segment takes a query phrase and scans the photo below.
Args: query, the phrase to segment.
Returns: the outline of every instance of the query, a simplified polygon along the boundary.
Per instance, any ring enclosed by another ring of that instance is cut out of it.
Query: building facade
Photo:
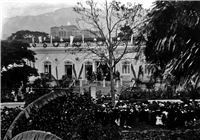
[[[94,34],[92,34],[87,30],[82,30],[78,29],[78,27],[74,25],[66,25],[68,26],[52,27],[51,27],[50,31],[50,35],[55,38],[57,38],[55,37],[66,39],[71,37],[69,36],[74,36],[76,38],[82,38],[83,35],[86,38],[93,38],[94,36]]]
[[[78,49],[72,46],[67,46],[67,48],[65,43],[59,43],[58,47],[53,44],[48,43],[42,44],[44,43],[39,43],[35,46],[32,45],[34,44],[30,44],[33,51],[36,52],[36,61],[34,65],[35,68],[37,68],[39,73],[49,73],[59,80],[60,79],[65,75],[77,79],[88,80],[92,74],[93,72],[102,74],[105,76],[106,80],[109,80],[109,67],[105,61],[100,57],[91,52],[92,51],[87,50],[88,44],[86,43],[81,43],[81,46],[78,47]],[[133,77],[134,77],[133,72],[133,68],[137,76],[140,67],[144,70],[143,77],[141,77],[144,81],[144,79],[148,79],[149,74],[146,70],[145,60],[144,56],[139,59],[135,59],[137,55],[136,51],[135,53],[130,51],[130,53],[125,54],[121,61],[116,65],[115,70],[119,72],[122,80],[124,81],[131,82]],[[123,45],[116,50],[116,55],[120,55],[121,54],[123,50]],[[131,50],[134,46],[130,45],[128,45],[128,49]],[[102,80],[102,77],[97,75],[97,80]],[[91,47],[95,47],[96,45],[95,43],[91,43]]]

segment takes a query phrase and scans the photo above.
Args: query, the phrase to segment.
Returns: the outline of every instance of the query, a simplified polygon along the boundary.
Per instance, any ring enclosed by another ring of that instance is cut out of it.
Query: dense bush
[[[121,139],[123,136],[123,139],[135,138],[136,139],[149,139],[155,137],[155,139],[164,139],[164,136],[169,139],[175,139],[180,136],[182,136],[183,131],[178,132],[170,131],[163,132],[147,131],[137,132],[137,131],[129,133],[121,133],[120,128],[115,125],[109,123],[103,124],[95,120],[95,111],[100,107],[96,105],[91,98],[91,96],[86,92],[82,95],[78,93],[77,94],[70,91],[66,91],[66,96],[57,98],[51,101],[38,110],[39,109],[32,110],[31,114],[29,119],[26,119],[24,115],[17,123],[13,130],[13,136],[25,131],[30,130],[40,130],[50,132],[60,137],[64,140],[64,139],[79,140],[88,140],[86,139],[95,140],[102,140],[106,139],[113,140]],[[2,109],[1,119],[2,127],[1,133],[2,135],[1,137],[2,139],[6,131],[14,119],[21,110],[18,108],[11,109],[7,108]],[[34,92],[30,93],[25,96],[27,106],[32,101],[54,89],[49,88],[45,88],[40,84],[35,86]],[[194,138],[198,139],[198,132],[194,131],[188,131],[188,135],[183,136],[183,138],[192,134],[196,135]],[[140,90],[137,90],[138,98],[143,97],[144,93],[140,95]]]
[[[81,140],[87,139],[94,140],[102,140],[107,139],[112,140],[123,139],[138,139],[155,140],[159,139],[163,140],[186,139],[184,140],[195,139],[199,139],[200,134],[200,130],[175,130],[177,131],[171,130],[148,130],[126,132],[122,131],[121,133],[121,129],[115,125],[107,123],[106,125],[101,124],[96,122],[95,117],[95,112],[99,106],[96,106],[91,99],[91,97],[87,94],[82,95],[69,92],[65,97],[61,97],[56,99],[52,101],[48,104],[44,106],[39,110],[33,110],[29,119],[25,119],[25,115],[18,121],[16,126],[13,131],[13,136],[25,131],[30,130],[40,130],[50,132],[62,138],[62,139]],[[18,108],[13,109],[7,108],[3,108],[1,116],[2,120],[2,126],[1,135],[2,133],[1,139],[4,135],[9,126],[14,119],[21,110]]]
[[[29,119],[25,119],[24,115],[17,123],[13,130],[13,136],[25,131],[30,130],[40,130],[50,132],[64,139],[74,139],[78,140],[79,139],[83,140],[90,139],[97,139],[95,140],[104,139],[115,139],[120,138],[120,134],[117,127],[109,124],[105,125],[100,124],[95,122],[94,114],[97,107],[92,101],[90,96],[86,93],[82,95],[69,92],[64,97],[60,97],[50,102],[42,107],[40,110],[35,109],[34,111],[33,109]]]
[[[4,107],[5,108],[1,109],[1,138],[2,140],[7,130],[15,118],[19,113],[22,109],[18,108],[19,107],[14,108],[10,108]]]
[[[23,102],[24,100],[23,94],[21,94],[17,95],[16,93],[18,93],[18,89],[16,88],[2,88],[1,91],[1,102]],[[14,91],[15,93],[15,94],[13,93]]]

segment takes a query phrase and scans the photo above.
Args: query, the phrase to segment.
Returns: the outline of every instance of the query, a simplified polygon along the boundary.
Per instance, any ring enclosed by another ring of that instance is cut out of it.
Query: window
[[[64,37],[64,31],[61,31],[61,37]]]
[[[51,74],[51,62],[44,62],[44,73],[48,73]]]
[[[64,31],[64,37],[66,37],[66,31]]]
[[[130,72],[130,62],[126,61],[125,60],[122,64],[122,74],[129,74]]]
[[[61,37],[61,31],[59,31],[59,37]]]
[[[72,69],[73,63],[69,61],[66,61],[65,64],[64,69],[65,67],[65,74],[70,78],[72,78],[72,73],[73,67]]]

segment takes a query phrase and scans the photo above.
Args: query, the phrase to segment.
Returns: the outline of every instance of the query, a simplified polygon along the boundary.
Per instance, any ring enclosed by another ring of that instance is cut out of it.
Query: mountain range
[[[50,32],[50,28],[52,27],[64,25],[68,25],[69,23],[72,25],[77,25],[76,20],[76,19],[78,16],[78,14],[77,13],[73,11],[73,7],[66,7],[68,8],[63,8],[50,12],[43,14],[32,16],[18,16],[5,19],[2,26],[2,39],[6,39],[7,37],[11,36],[11,34],[21,30],[25,30],[36,31],[45,32],[49,34]]]

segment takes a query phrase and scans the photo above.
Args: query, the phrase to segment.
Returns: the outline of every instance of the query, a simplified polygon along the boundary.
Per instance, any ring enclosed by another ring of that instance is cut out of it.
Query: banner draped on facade
[[[70,44],[72,47],[74,36],[70,36]]]

